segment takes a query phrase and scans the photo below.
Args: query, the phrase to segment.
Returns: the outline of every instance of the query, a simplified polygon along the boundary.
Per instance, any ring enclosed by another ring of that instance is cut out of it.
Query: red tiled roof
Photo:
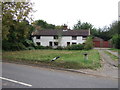
[[[57,35],[68,36],[88,36],[89,34],[89,30],[38,30],[40,31],[36,31],[32,33],[32,36],[40,35],[43,36],[53,36]]]

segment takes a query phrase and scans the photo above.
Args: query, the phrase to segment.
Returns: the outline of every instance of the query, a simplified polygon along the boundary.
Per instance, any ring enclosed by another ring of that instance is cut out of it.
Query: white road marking
[[[2,77],[0,77],[0,79],[5,80],[19,84],[30,87],[32,87],[32,85],[25,83],[14,80]]]

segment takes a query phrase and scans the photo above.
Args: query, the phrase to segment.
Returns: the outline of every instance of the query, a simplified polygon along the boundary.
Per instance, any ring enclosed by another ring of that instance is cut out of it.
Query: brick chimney
[[[68,28],[66,27],[68,27],[65,23],[63,26],[63,30],[67,30]]]

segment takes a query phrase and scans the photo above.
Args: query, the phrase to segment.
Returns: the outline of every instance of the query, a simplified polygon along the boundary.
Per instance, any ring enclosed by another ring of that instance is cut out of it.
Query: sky
[[[71,28],[76,24],[78,20],[81,20],[81,22],[86,22],[90,23],[95,26],[93,27],[99,28],[103,28],[104,26],[108,26],[113,22],[116,20],[118,20],[118,4],[119,0],[33,0],[31,1],[35,3],[33,7],[35,11],[37,12],[33,13],[33,20],[37,20],[41,19],[46,21],[51,24],[60,25],[66,24]]]

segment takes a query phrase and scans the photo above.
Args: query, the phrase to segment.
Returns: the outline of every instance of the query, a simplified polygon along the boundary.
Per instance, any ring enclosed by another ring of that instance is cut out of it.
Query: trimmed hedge
[[[52,47],[48,46],[34,46],[36,50],[37,49],[52,49]]]
[[[71,50],[83,50],[84,49],[84,45],[82,44],[77,44],[69,46],[68,46],[64,49]]]

